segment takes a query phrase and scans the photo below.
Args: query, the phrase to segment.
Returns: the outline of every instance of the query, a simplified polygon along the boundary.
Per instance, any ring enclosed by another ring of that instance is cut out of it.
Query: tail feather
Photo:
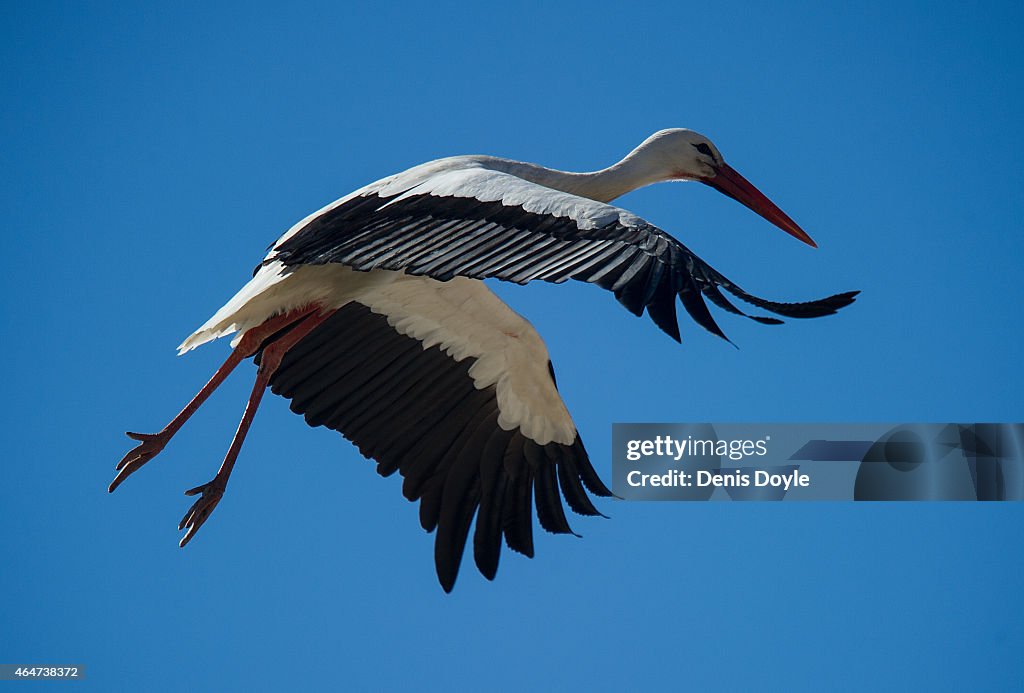
[[[275,292],[270,291],[288,274],[279,262],[272,262],[260,268],[256,275],[205,323],[182,342],[178,347],[178,354],[181,355],[201,345],[232,333],[239,332],[239,337],[246,330],[261,323],[281,309]]]

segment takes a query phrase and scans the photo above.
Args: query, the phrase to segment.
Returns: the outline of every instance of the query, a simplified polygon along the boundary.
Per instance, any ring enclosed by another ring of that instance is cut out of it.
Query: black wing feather
[[[292,411],[305,415],[309,424],[333,427],[355,443],[362,454],[378,461],[378,472],[385,476],[398,471],[404,476],[403,493],[410,500],[420,502],[420,525],[435,533],[435,564],[439,581],[447,592],[454,586],[474,516],[476,520],[473,548],[475,561],[482,574],[490,580],[496,575],[503,535],[511,550],[533,556],[533,500],[536,495],[540,525],[553,532],[570,532],[559,494],[559,487],[572,510],[587,515],[598,514],[583,488],[596,495],[609,495],[590,462],[578,435],[572,445],[538,444],[524,436],[520,430],[504,431],[500,426],[495,387],[476,389],[469,371],[476,359],[453,360],[437,346],[424,350],[420,341],[397,333],[385,317],[354,301],[338,310],[285,354],[270,382],[271,390],[290,399]]]
[[[719,286],[747,303],[784,317],[813,318],[831,314],[853,302],[857,292],[847,292],[816,301],[797,303],[773,302],[748,293],[715,270],[664,231],[633,217],[619,216],[616,220],[588,229],[571,218],[531,211],[499,201],[483,202],[471,197],[435,196],[427,193],[384,197],[371,193],[353,198],[321,214],[277,246],[267,261],[278,260],[287,267],[305,264],[343,263],[358,270],[387,269],[428,276],[444,281],[460,275],[478,279],[493,278],[519,283],[537,280],[555,282],[577,279],[609,289],[630,312],[641,316],[645,310],[658,327],[678,342],[680,337],[674,303],[676,294],[694,320],[714,334],[727,339],[703,303],[702,296],[724,310],[767,324],[779,324],[779,319],[745,314],[725,298]],[[672,299],[666,295],[665,285],[671,288]]]

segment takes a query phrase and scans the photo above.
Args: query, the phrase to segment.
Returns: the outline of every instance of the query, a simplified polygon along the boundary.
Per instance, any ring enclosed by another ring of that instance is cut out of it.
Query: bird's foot
[[[139,469],[159,453],[165,447],[171,436],[164,432],[153,434],[147,434],[127,432],[126,435],[136,441],[140,441],[140,444],[127,453],[116,466],[117,474],[115,478],[108,487],[108,492],[113,492],[126,478]]]
[[[180,540],[179,547],[185,547],[209,517],[223,496],[226,484],[216,476],[212,481],[184,492],[188,496],[201,495],[189,509],[179,524],[178,531],[187,530],[185,536]]]

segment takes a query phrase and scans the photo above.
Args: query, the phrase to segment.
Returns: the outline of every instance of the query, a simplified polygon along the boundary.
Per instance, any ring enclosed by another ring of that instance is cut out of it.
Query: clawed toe
[[[165,447],[168,438],[164,433],[150,434],[127,432],[126,436],[141,443],[124,455],[115,468],[118,473],[108,488],[108,492],[112,492],[129,476],[157,455]]]
[[[209,517],[223,496],[225,486],[216,479],[206,484],[190,489],[184,493],[188,496],[201,495],[189,509],[184,516],[179,524],[178,531],[187,530],[185,535],[179,542],[180,547],[186,546]]]
[[[132,432],[128,431],[125,435],[134,440],[141,442],[146,442],[155,440],[161,437],[161,434],[152,434]]]

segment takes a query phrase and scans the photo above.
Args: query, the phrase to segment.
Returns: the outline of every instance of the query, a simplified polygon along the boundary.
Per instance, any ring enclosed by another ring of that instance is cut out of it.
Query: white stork
[[[293,226],[273,246],[246,286],[179,347],[180,354],[224,335],[235,334],[232,354],[188,405],[159,434],[127,434],[141,443],[121,459],[109,492],[161,451],[178,429],[242,360],[253,355],[258,366],[254,388],[224,462],[214,479],[185,493],[199,496],[180,523],[185,547],[221,500],[239,450],[266,387],[292,400],[290,407],[312,426],[328,426],[353,441],[384,477],[400,470],[406,499],[420,501],[420,522],[427,531],[437,530],[434,561],[443,590],[452,590],[474,516],[473,552],[479,571],[490,580],[496,575],[502,536],[512,550],[532,557],[532,505],[543,528],[554,533],[571,533],[558,492],[578,515],[599,515],[586,493],[612,495],[592,467],[572,419],[559,394],[546,347],[532,325],[506,305],[480,280],[494,278],[513,282],[582,280],[610,290],[627,309],[639,316],[646,310],[657,326],[679,342],[675,298],[702,327],[725,339],[701,297],[729,312],[745,316],[719,289],[777,315],[804,319],[831,314],[854,301],[854,291],[807,303],[774,303],[746,293],[665,232],[608,202],[643,185],[670,180],[699,180],[732,197],[801,241],[815,245],[805,231],[727,164],[708,138],[684,128],[658,131],[612,167],[589,173],[570,173],[491,156],[459,156],[432,161],[368,185],[324,207]],[[767,325],[782,322],[774,317],[747,316]]]

